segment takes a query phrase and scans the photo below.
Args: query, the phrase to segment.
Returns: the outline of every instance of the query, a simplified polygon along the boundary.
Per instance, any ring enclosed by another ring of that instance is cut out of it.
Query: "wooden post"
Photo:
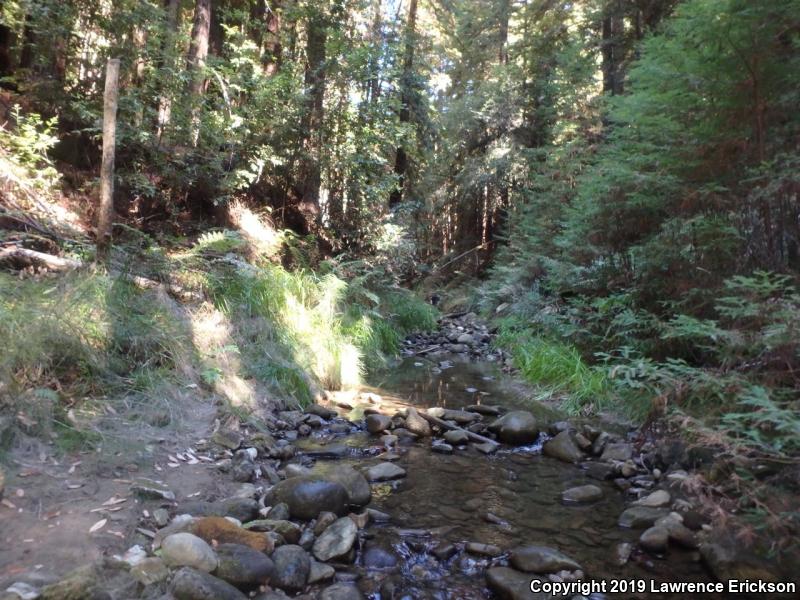
[[[104,92],[103,138],[102,147],[102,160],[100,178],[100,201],[97,225],[97,261],[106,261],[112,235],[114,171],[116,132],[116,120],[118,101],[118,95],[119,59],[109,59],[106,70],[106,78]]]

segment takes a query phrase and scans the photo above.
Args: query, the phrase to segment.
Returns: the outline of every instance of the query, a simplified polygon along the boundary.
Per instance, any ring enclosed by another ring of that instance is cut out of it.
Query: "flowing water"
[[[709,581],[709,577],[698,561],[696,553],[671,548],[662,560],[635,551],[626,565],[620,565],[615,553],[618,545],[627,542],[635,544],[640,532],[618,528],[617,519],[626,506],[623,494],[610,483],[589,479],[580,468],[540,455],[541,444],[513,449],[506,447],[488,458],[469,448],[448,455],[431,452],[428,440],[400,447],[398,462],[409,474],[402,480],[377,486],[371,506],[392,516],[389,524],[370,527],[358,561],[363,565],[366,555],[378,548],[398,556],[400,573],[388,576],[402,593],[396,597],[419,598],[492,598],[485,586],[484,570],[492,564],[502,564],[503,557],[494,560],[459,552],[445,561],[434,558],[433,549],[447,543],[479,542],[496,545],[506,551],[524,543],[555,547],[581,563],[587,579],[640,579],[662,581]],[[457,408],[479,403],[531,410],[545,424],[559,419],[549,408],[526,401],[493,363],[453,363],[453,367],[441,370],[433,363],[407,359],[374,383],[376,394],[422,408],[434,406]],[[559,497],[564,489],[588,483],[601,486],[606,494],[603,500],[587,506],[564,506]],[[376,438],[360,434],[347,440],[363,457],[364,451],[379,444]],[[655,598],[660,596],[645,593],[623,597]],[[380,457],[367,459],[370,463],[380,461]]]

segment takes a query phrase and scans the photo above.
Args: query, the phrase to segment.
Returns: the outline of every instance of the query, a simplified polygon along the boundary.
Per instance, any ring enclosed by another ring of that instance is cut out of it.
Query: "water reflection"
[[[636,541],[639,533],[619,528],[615,522],[624,508],[623,495],[610,483],[591,480],[578,468],[540,455],[540,444],[517,450],[505,449],[488,458],[470,449],[446,455],[432,453],[423,441],[406,447],[399,462],[408,472],[407,478],[395,484],[394,492],[373,501],[375,508],[391,513],[393,522],[376,532],[399,553],[406,582],[411,582],[420,596],[471,598],[492,597],[484,586],[483,571],[491,559],[458,554],[442,562],[430,555],[438,545],[474,541],[496,545],[506,550],[521,544],[551,545],[576,559],[590,578],[640,578],[675,581],[708,581],[708,576],[698,562],[696,553],[671,549],[667,561],[636,553],[625,567],[617,563],[615,548],[619,543]],[[457,363],[444,369],[428,361],[417,367],[418,360],[406,360],[375,381],[375,391],[421,407],[461,408],[480,403],[532,410],[544,424],[559,417],[551,409],[529,402],[493,364]],[[605,499],[587,506],[564,506],[559,499],[564,489],[588,483],[603,487]],[[433,531],[437,534],[414,540],[400,534],[396,528]],[[653,598],[658,596],[645,594],[636,597]],[[451,590],[441,596],[436,590]],[[443,576],[448,586],[440,586]],[[454,588],[462,595],[452,596]]]

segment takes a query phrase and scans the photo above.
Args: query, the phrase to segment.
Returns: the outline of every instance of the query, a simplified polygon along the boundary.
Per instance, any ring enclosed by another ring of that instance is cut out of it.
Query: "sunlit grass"
[[[505,321],[502,326],[496,343],[510,352],[516,367],[526,381],[546,388],[550,394],[564,396],[562,407],[570,413],[577,413],[587,408],[595,411],[601,409],[607,401],[609,390],[609,382],[605,370],[593,367],[585,362],[577,348],[566,343],[536,334],[516,321]]]

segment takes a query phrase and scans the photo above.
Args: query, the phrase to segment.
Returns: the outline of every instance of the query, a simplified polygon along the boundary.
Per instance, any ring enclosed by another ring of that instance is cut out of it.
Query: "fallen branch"
[[[436,344],[436,345],[431,346],[413,353],[413,355],[417,355],[415,356],[426,354],[436,349],[440,348],[440,344]]]
[[[487,443],[498,446],[501,445],[496,441],[491,439],[454,425],[452,425],[443,420],[421,411],[417,413],[431,424],[447,430],[464,432],[470,441],[473,441],[479,443]]]
[[[66,271],[85,267],[88,265],[81,261],[48,254],[29,249],[17,247],[12,247],[0,250],[0,262],[16,259],[29,263],[40,263],[55,271]],[[131,282],[138,287],[144,289],[153,289],[162,288],[171,295],[183,299],[203,300],[203,295],[171,283],[164,283],[140,276],[115,271],[111,272]]]
[[[85,265],[80,261],[56,256],[29,249],[17,247],[13,247],[4,249],[0,251],[0,261],[12,259],[21,259],[25,261],[45,264],[48,268],[59,271],[79,268]]]

